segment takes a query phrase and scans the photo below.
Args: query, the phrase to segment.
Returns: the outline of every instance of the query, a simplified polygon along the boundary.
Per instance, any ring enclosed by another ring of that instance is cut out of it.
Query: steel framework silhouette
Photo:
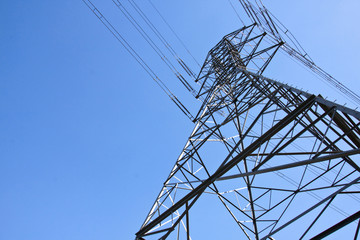
[[[295,57],[313,71],[332,81],[332,77],[316,66],[304,52],[280,33],[280,29],[265,10],[257,10],[247,1],[241,1],[250,16],[252,15],[253,23],[225,36],[209,53],[196,80],[201,87],[196,97],[202,100],[202,105],[193,121],[195,126],[182,151],[170,173],[143,224],[136,234],[136,239],[191,239],[191,227],[190,214],[201,198],[217,198],[238,226],[240,239],[288,239],[291,232],[291,239],[321,239],[347,226],[353,231],[353,237],[357,238],[360,224],[356,222],[360,217],[359,204],[359,192],[360,170],[359,163],[360,143],[360,113],[356,111],[326,100],[322,96],[311,94],[263,76],[264,71],[278,51],[282,50]]]
[[[185,115],[194,122],[195,126],[174,166],[170,172],[142,226],[136,234],[136,240],[153,239],[191,239],[191,214],[202,201],[217,199],[239,230],[239,239],[321,239],[335,232],[346,230],[346,236],[353,235],[357,239],[360,227],[359,194],[360,168],[359,164],[360,142],[360,112],[324,99],[321,95],[311,94],[264,76],[264,72],[278,51],[282,51],[297,61],[345,95],[350,100],[359,105],[360,97],[315,64],[290,32],[265,7],[260,0],[239,0],[251,23],[225,36],[208,54],[196,80],[199,87],[197,92],[167,59],[150,37],[120,2],[113,0],[115,4],[172,70],[181,82],[202,104],[195,117],[157,76],[149,66],[90,0],[82,0],[88,7]],[[151,23],[134,1],[130,2],[160,38],[166,47],[170,46]],[[173,56],[189,75],[194,74],[171,47]]]
[[[183,225],[185,237],[190,238],[188,213],[200,197],[207,194],[217,196],[236,222],[245,238],[254,239],[267,239],[294,225],[299,229],[299,224],[292,224],[307,219],[298,238],[306,237],[315,225],[326,226],[326,216],[329,211],[335,211],[345,216],[332,226],[324,227],[325,235],[358,218],[357,208],[345,209],[353,211],[349,218],[340,204],[345,202],[358,206],[358,185],[360,178],[358,160],[353,156],[360,153],[359,124],[360,113],[273,80],[266,78],[261,75],[283,42],[270,45],[264,42],[265,33],[256,34],[254,23],[228,35],[210,51],[197,80],[202,85],[197,97],[203,97],[203,104],[194,120],[195,127],[185,146],[137,236],[138,240],[146,236],[158,239],[165,239],[172,233],[180,237],[180,229]],[[216,157],[212,156],[215,148],[217,152]],[[247,69],[256,69],[255,73]],[[299,204],[304,200],[307,204]]]

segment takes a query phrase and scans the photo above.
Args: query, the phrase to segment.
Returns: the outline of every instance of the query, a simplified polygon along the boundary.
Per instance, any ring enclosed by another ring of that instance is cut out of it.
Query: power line
[[[166,56],[152,39],[146,32],[144,29],[132,15],[121,2],[117,0],[113,0],[114,3],[117,7],[127,19],[140,34],[160,58],[175,75],[179,80],[186,88],[187,90],[195,96],[196,94],[195,90],[192,87],[188,82]],[[179,61],[175,54],[174,53],[173,49],[170,50],[168,46],[172,47],[166,42],[164,44],[178,61]],[[170,51],[172,50],[173,52]]]
[[[231,6],[233,10],[242,24],[245,26],[246,25],[242,19],[241,19],[240,15],[239,15],[231,1],[232,0],[228,0],[228,2]]]
[[[149,66],[131,46],[126,40],[116,29],[105,17],[96,7],[90,0],[82,0],[85,4],[95,15],[112,34],[118,41],[127,51],[140,65],[162,90],[189,119],[193,121],[193,117],[186,107],[182,104],[180,100],[176,97],[159,77],[155,73]]]
[[[152,2],[153,1],[149,0],[148,1],[158,14],[174,35],[178,40],[180,43],[192,58],[197,64],[200,68],[201,67],[200,63],[199,63],[190,51],[185,44],[174,30],[166,20],[160,12]]]
[[[168,42],[158,30],[157,28],[152,22],[141,9],[137,3],[136,5],[136,2],[132,0],[127,0],[138,13],[145,22],[149,27],[155,34],[164,45],[172,53],[174,57],[182,67],[188,74],[191,78],[192,77],[195,81],[196,77],[194,73],[178,55],[172,47]]]
[[[347,87],[342,83],[333,77],[318,66],[314,62],[302,47],[294,36],[263,4],[262,2],[255,1],[257,7],[255,6],[247,0],[239,0],[248,16],[264,31],[272,38],[277,41],[285,42],[281,47],[282,50],[313,72],[319,77],[327,82],[335,89],[341,94],[354,103],[360,106],[360,96]]]

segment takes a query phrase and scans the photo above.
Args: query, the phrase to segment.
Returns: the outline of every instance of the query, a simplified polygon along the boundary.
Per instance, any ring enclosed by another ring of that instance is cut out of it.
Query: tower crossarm
[[[238,0],[241,4],[248,16],[254,24],[263,31],[267,33],[267,37],[269,41],[276,42],[283,42],[281,49],[284,52],[314,73],[321,79],[324,80],[346,97],[357,105],[360,105],[360,96],[336,79],[328,73],[318,66],[314,62],[309,55],[303,48],[291,32],[265,7],[261,1],[256,0],[255,4],[248,0]]]

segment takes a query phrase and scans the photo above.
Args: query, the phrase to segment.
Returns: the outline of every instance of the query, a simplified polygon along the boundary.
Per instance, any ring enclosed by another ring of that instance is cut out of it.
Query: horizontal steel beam
[[[253,76],[259,79],[264,80],[268,82],[273,83],[284,88],[296,93],[300,94],[305,97],[308,97],[313,95],[307,92],[288,85],[269,78],[259,74],[252,72],[245,68],[240,66],[236,66],[240,72],[243,72]],[[345,113],[355,117],[356,118],[360,120],[360,112],[336,103],[330,101],[325,99],[320,96],[318,96],[315,101],[324,105],[331,108],[332,107],[336,107],[337,110]]]
[[[216,180],[217,181],[227,180],[237,178],[260,174],[277,171],[290,168],[301,166],[309,164],[316,163],[324,161],[342,157],[349,156],[357,154],[360,154],[360,149],[354,149],[356,150],[351,150],[333,154],[331,154],[324,156],[316,158],[292,163],[264,169],[240,174],[230,175],[232,176],[221,177]]]

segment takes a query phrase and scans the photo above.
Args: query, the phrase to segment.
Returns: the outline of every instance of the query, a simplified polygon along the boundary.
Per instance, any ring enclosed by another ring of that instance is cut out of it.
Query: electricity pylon
[[[279,49],[291,50],[281,38],[272,38],[272,41],[266,41],[267,31],[259,27],[259,23],[255,22],[224,37],[209,53],[196,80],[201,86],[197,96],[203,102],[194,120],[195,126],[182,151],[170,173],[143,224],[136,234],[136,239],[191,239],[191,213],[201,198],[217,198],[239,230],[239,239],[319,239],[338,231],[346,226],[347,232],[351,229],[355,238],[359,231],[360,224],[349,224],[360,219],[359,203],[360,159],[360,113],[356,111],[329,101],[318,95],[311,94],[263,76],[263,73]]]
[[[320,96],[313,95],[261,75],[283,43],[271,44],[264,41],[265,33],[257,33],[255,24],[245,27],[226,36],[209,52],[201,71],[197,80],[201,86],[198,97],[203,99],[203,103],[194,121],[195,126],[183,150],[172,169],[143,225],[136,235],[138,239],[165,239],[172,235],[171,239],[190,239],[190,230],[189,215],[199,198],[207,196],[218,198],[238,226],[240,239],[281,239],[282,233],[289,234],[289,230],[295,229],[292,239],[296,239],[313,237],[321,233],[325,235],[335,231],[360,217],[357,185],[360,179],[359,164],[360,142],[359,135],[360,113],[356,111],[326,100]],[[332,221],[326,218],[331,214]]]
[[[357,238],[360,228],[359,194],[360,172],[359,160],[360,148],[360,112],[324,99],[321,95],[311,94],[266,77],[263,73],[279,50],[284,52],[340,91],[353,102],[360,104],[360,97],[317,66],[292,35],[264,6],[260,0],[239,0],[252,23],[224,37],[209,53],[196,80],[200,88],[197,93],[181,74],[166,62],[186,88],[203,103],[195,118],[164,84],[124,38],[95,6],[90,0],[82,0],[89,8],[171,99],[195,125],[191,134],[140,229],[136,234],[136,239],[191,239],[191,212],[206,200],[216,198],[224,208],[238,230],[239,239],[320,239],[346,229],[346,238]],[[136,28],[154,49],[159,49],[130,15]],[[183,61],[174,54],[178,62],[191,77],[192,72]],[[208,218],[213,209],[209,202],[205,202]],[[118,8],[126,10],[119,1],[114,2]],[[204,239],[200,234],[193,238]],[[228,239],[225,234],[221,239]]]

